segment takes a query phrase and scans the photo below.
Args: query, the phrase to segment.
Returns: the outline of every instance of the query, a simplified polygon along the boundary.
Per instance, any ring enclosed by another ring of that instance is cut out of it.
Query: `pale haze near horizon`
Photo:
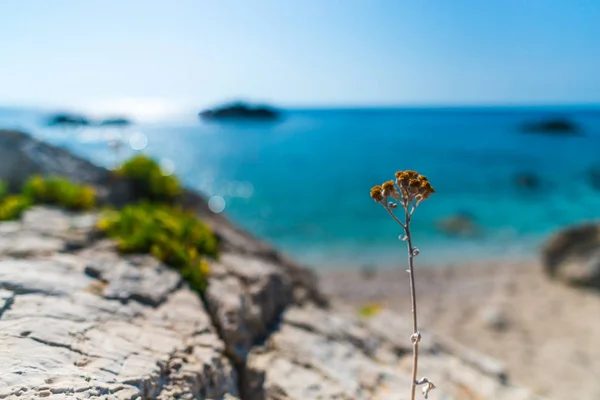
[[[600,1],[507,0],[502,2],[470,1],[338,0],[270,1],[132,0],[4,0],[0,5],[0,48],[4,57],[0,67],[0,105],[7,106],[67,107],[148,114],[174,112],[185,108],[196,109],[240,98],[290,107],[564,104],[600,104]]]

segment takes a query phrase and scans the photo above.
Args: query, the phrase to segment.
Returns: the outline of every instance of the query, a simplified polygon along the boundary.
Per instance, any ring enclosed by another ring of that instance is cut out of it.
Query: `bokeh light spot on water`
[[[227,196],[247,199],[251,197],[254,193],[254,187],[252,183],[247,181],[231,181],[224,184],[221,189]]]
[[[175,165],[173,161],[169,159],[165,158],[161,159],[160,164],[161,171],[164,176],[168,176],[173,174],[175,171]]]
[[[236,195],[241,198],[249,198],[253,196],[254,192],[254,187],[252,183],[250,182],[240,182],[237,187],[237,190]]]
[[[146,148],[148,144],[148,140],[145,134],[144,134],[140,132],[136,132],[131,135],[129,139],[129,143],[132,149],[135,150],[142,150]]]
[[[215,195],[210,198],[208,202],[209,209],[214,213],[220,213],[224,211],[226,203],[223,197]]]
[[[121,140],[112,139],[108,141],[108,145],[111,149],[116,150],[122,149],[123,143]]]

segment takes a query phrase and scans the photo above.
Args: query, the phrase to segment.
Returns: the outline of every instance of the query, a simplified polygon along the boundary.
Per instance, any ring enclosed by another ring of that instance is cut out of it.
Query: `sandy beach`
[[[425,268],[417,265],[416,280],[420,329],[426,340],[428,332],[445,335],[486,354],[493,356],[505,364],[511,379],[550,399],[600,399],[600,323],[595,317],[600,314],[600,293],[586,289],[569,287],[562,282],[548,279],[536,259],[507,262],[484,262],[472,265]],[[340,305],[358,310],[366,304],[377,303],[403,314],[410,314],[409,282],[404,264],[393,270],[364,271],[330,270],[320,272],[321,284],[324,290],[333,296]],[[409,336],[410,332],[398,332],[399,335]]]

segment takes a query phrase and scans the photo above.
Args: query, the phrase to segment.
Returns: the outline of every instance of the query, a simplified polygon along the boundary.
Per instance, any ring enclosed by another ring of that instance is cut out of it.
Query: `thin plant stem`
[[[412,212],[408,211],[408,204],[405,208],[405,212],[406,222],[405,229],[407,240],[409,269],[412,310],[413,330],[413,337],[411,337],[413,345],[413,361],[412,370],[411,393],[411,400],[414,400],[417,380],[418,355],[419,335],[418,331],[416,297],[414,271],[413,260],[414,256],[410,228],[410,220]]]
[[[410,222],[412,214],[417,206],[415,206],[409,211],[410,203],[405,200],[403,205],[405,212],[405,223],[403,223],[398,219],[389,206],[385,205],[385,208],[395,221],[402,226],[405,231],[408,249],[408,255],[410,282],[411,301],[412,309],[413,335],[411,338],[413,345],[413,361],[412,370],[411,393],[410,399],[414,400],[417,382],[418,352],[419,337],[417,319],[416,293],[415,286],[413,257],[414,258],[411,233],[410,230]]]
[[[385,208],[392,218],[406,231],[406,226],[398,219],[388,205],[384,205]]]

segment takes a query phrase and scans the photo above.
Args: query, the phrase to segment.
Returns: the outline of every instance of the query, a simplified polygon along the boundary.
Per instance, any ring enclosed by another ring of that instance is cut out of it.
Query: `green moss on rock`
[[[76,185],[63,178],[57,177],[52,177],[46,178],[39,176],[33,176],[23,186],[22,193],[18,194],[9,194],[8,187],[4,181],[0,181],[0,221],[15,220],[20,218],[24,211],[35,204],[47,204],[56,205],[71,210],[89,210],[95,206],[95,191],[93,187],[85,185]]]
[[[157,162],[151,158],[143,155],[137,155],[124,163],[116,172],[120,175],[129,178],[133,184],[136,197],[141,200],[172,203],[181,195],[182,189],[178,179],[170,175],[165,175]]]
[[[137,205],[129,205],[118,211],[106,211],[99,221],[98,228],[110,237],[117,239],[120,252],[126,253],[149,253],[174,268],[178,269],[194,290],[201,292],[205,289],[209,269],[206,258],[216,258],[218,254],[218,246],[217,239],[208,226],[197,220],[193,214],[186,212],[179,208],[166,205],[154,204],[145,202]]]
[[[3,197],[0,201],[0,221],[4,221],[13,220],[19,219],[25,210],[31,206],[31,201],[28,197],[21,195],[10,195]]]
[[[92,186],[86,185],[77,185],[62,177],[44,177],[36,175],[30,178],[25,184],[23,188],[23,195],[31,199],[31,202],[37,204],[47,204],[59,206],[69,210],[79,211],[93,209],[96,204],[96,195],[95,190]]]

